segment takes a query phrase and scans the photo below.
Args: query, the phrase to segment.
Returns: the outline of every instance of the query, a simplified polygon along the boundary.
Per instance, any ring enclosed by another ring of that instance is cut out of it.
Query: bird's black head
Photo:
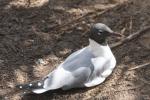
[[[98,23],[94,24],[91,28],[90,33],[90,39],[91,39],[102,45],[106,45],[107,43],[107,37],[112,36],[110,35],[115,36],[122,36],[120,34],[116,33],[113,31],[106,25],[102,23]]]

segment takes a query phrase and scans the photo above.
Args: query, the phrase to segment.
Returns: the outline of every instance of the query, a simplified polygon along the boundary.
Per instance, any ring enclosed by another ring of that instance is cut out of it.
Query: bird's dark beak
[[[123,35],[119,33],[115,32],[110,33],[111,36],[123,37]]]

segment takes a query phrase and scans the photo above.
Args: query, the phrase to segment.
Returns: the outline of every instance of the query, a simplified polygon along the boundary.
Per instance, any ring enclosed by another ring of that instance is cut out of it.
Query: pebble
[[[125,63],[126,62],[132,61],[131,60],[129,56],[125,56],[124,61],[125,59]]]
[[[36,63],[39,64],[45,64],[44,60],[42,59],[38,59]]]
[[[82,24],[86,24],[86,22],[84,21],[82,21]]]
[[[81,27],[77,27],[77,30],[83,30],[83,28]]]
[[[91,27],[91,24],[87,24],[88,27]]]

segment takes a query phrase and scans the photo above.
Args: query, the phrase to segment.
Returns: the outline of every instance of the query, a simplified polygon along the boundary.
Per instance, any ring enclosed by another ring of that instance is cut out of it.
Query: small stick
[[[135,86],[130,88],[120,90],[116,90],[115,92],[119,92],[131,90],[137,89],[143,86],[144,85],[137,85],[139,86]]]
[[[130,20],[129,26],[130,32],[131,33],[132,32],[133,24],[133,19],[131,15]]]
[[[150,29],[150,26],[148,26],[130,35],[118,42],[109,46],[112,48],[115,48],[123,44],[124,43],[129,41],[137,37],[142,34],[146,31]]]
[[[150,63],[145,63],[140,65],[139,65],[135,67],[128,69],[129,70],[133,70],[144,67],[150,65]]]

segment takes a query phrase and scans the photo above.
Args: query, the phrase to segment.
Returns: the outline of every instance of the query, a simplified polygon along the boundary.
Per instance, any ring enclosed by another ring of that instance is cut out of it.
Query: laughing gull
[[[22,85],[18,85],[17,87],[19,87],[21,89],[30,90],[33,92],[38,94],[43,93],[50,90],[53,90],[61,88],[61,89],[66,90],[73,88],[90,87],[98,85],[102,83],[112,72],[116,64],[116,60],[110,48],[107,43],[107,37],[112,36],[121,36],[121,35],[113,31],[107,26],[105,24],[99,23],[97,23],[92,26],[90,31],[89,34],[89,45],[73,53],[68,57],[67,57],[65,61],[60,64],[56,69],[51,72],[45,77],[41,80],[40,81]]]

